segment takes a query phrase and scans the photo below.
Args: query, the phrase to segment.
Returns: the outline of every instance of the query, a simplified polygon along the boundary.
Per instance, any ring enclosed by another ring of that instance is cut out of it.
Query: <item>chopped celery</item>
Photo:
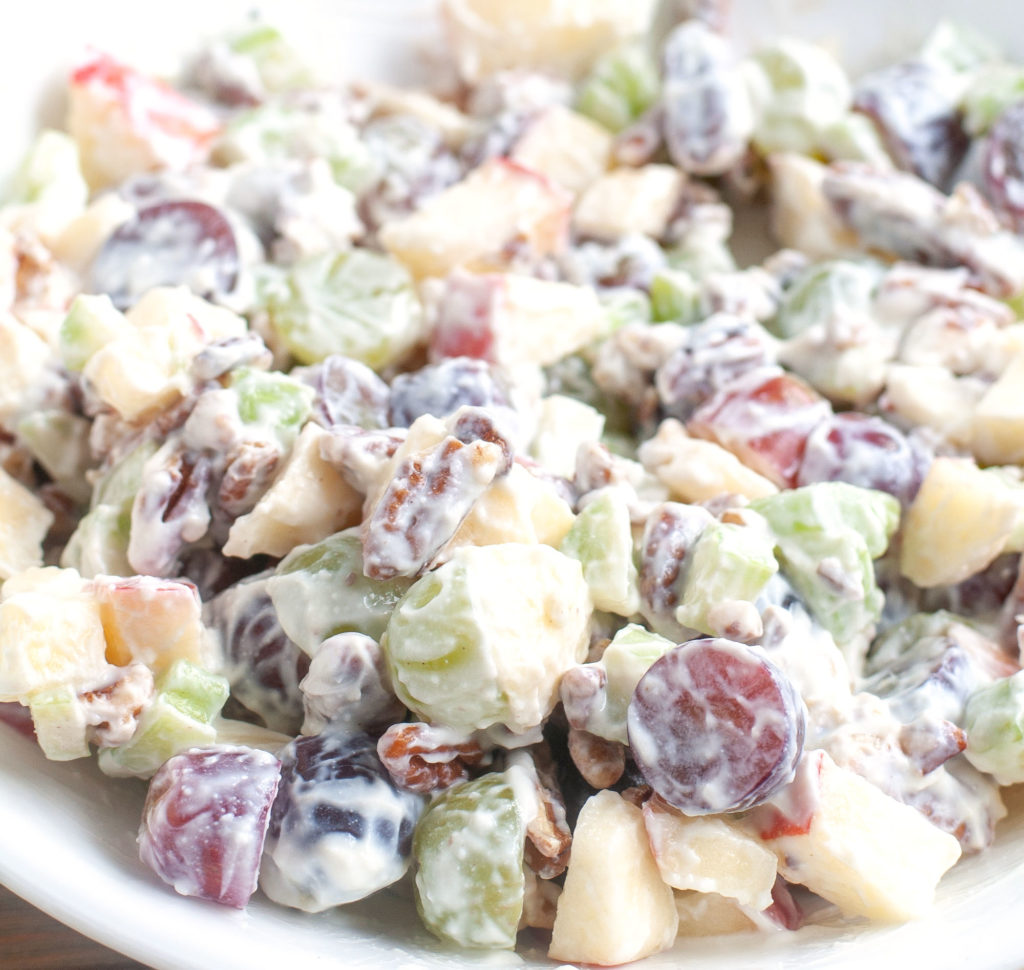
[[[750,507],[766,518],[775,535],[780,564],[816,619],[831,632],[840,646],[859,653],[881,613],[884,597],[876,582],[873,560],[884,553],[900,519],[899,500],[885,493],[840,482],[822,482],[754,500]],[[850,665],[859,673],[860,657],[848,657],[856,662]]]
[[[596,61],[588,76],[581,82],[576,95],[576,109],[615,133],[623,130],[653,105],[659,95],[660,85],[657,67],[646,48],[641,43],[633,43],[607,52]]]
[[[630,323],[638,322],[647,323],[652,319],[651,303],[646,294],[638,290],[626,287],[609,290],[601,293],[600,298],[607,317],[606,331],[600,336],[608,336]]]
[[[962,108],[964,115],[964,126],[969,134],[975,137],[985,134],[1004,111],[1014,103],[1024,100],[1024,65],[999,63],[984,66],[974,75],[962,98]]]
[[[299,362],[310,365],[338,353],[378,369],[395,362],[409,351],[423,336],[423,313],[408,271],[392,258],[361,248],[344,253],[327,253],[305,258],[280,275],[266,279],[262,296],[272,328]]]
[[[238,412],[243,422],[250,425],[262,425],[290,444],[311,412],[315,391],[311,386],[297,379],[278,372],[269,372],[241,366],[232,372],[230,386],[238,394]]]
[[[128,560],[127,555],[131,526],[131,504],[121,506],[101,504],[93,508],[81,518],[61,554],[60,565],[66,568],[75,568],[85,579],[99,575],[127,576],[135,572]]]
[[[117,747],[100,749],[98,760],[100,768],[109,776],[149,778],[170,756],[191,747],[213,744],[216,740],[216,729],[212,722],[228,698],[229,686],[226,679],[186,660],[178,660],[157,680],[155,696],[139,717],[138,727],[129,741]]]
[[[141,486],[143,469],[146,463],[158,449],[157,442],[150,440],[141,443],[125,455],[104,474],[96,480],[93,490],[92,509],[104,505],[119,507],[130,504]]]
[[[1024,670],[975,690],[968,698],[965,711],[965,727],[967,735],[966,757],[977,769],[992,775],[999,784],[1006,785],[1024,782]]]
[[[872,262],[837,259],[815,264],[804,271],[785,292],[771,327],[776,336],[788,338],[799,334],[816,324],[827,324],[840,314],[844,318],[870,315],[872,300],[882,272],[881,268]]]
[[[58,206],[71,217],[83,208],[88,198],[88,186],[81,172],[78,149],[73,138],[65,133],[48,129],[41,132],[36,138],[12,181],[9,201]]]
[[[831,54],[822,47],[796,38],[783,38],[756,52],[747,63],[749,82],[757,119],[753,139],[754,146],[764,154],[787,151],[812,156],[818,150],[822,130],[842,117],[850,106],[852,98],[851,86],[843,69]]]
[[[89,756],[90,750],[86,737],[87,727],[84,709],[78,698],[76,690],[69,683],[35,692],[27,698],[37,741],[45,756],[50,760],[65,761]]]
[[[324,640],[337,633],[357,632],[379,640],[386,627],[389,615],[411,584],[409,580],[401,577],[386,581],[370,579],[363,574],[361,539],[358,527],[333,534],[316,544],[297,547],[280,562],[274,576],[268,580],[267,588],[282,627],[289,638],[308,654],[313,655]]]
[[[525,895],[523,864],[526,824],[516,799],[515,785],[507,772],[487,774],[442,793],[421,818],[414,833],[413,854],[418,864],[415,880],[416,905],[426,927],[439,938],[465,946],[495,948],[514,948]]]
[[[229,47],[236,54],[248,58],[255,68],[265,89],[271,93],[311,87],[313,81],[306,63],[275,27],[264,23],[253,26],[229,39]]]
[[[941,19],[925,39],[918,54],[919,59],[940,68],[957,73],[969,73],[1001,59],[1000,51],[990,38],[979,31],[963,23]]]
[[[582,562],[585,579],[596,609],[628,617],[637,611],[639,604],[637,585],[637,571],[633,557],[633,541],[628,507],[621,493],[607,488],[596,498],[588,503],[576,518],[560,547],[562,553]]]
[[[703,309],[701,288],[692,275],[683,268],[660,270],[652,279],[650,291],[653,318],[655,322],[677,322],[683,324],[697,323],[703,316]]]
[[[732,622],[746,623],[758,613],[752,604],[778,569],[774,553],[774,539],[767,530],[755,526],[724,523],[716,520],[703,530],[691,554],[692,560],[687,571],[681,605],[676,611],[676,619],[683,625],[713,636],[738,636],[737,631],[730,628]]]
[[[130,325],[125,317],[113,304],[109,296],[105,294],[94,295],[80,294],[74,300],[60,328],[59,341],[62,362],[69,371],[81,371],[95,352],[119,335],[129,329]]]

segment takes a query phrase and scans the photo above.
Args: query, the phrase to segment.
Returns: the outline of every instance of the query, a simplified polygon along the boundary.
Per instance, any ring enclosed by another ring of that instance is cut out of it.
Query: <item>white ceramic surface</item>
[[[176,896],[138,863],[134,839],[144,788],[138,783],[104,779],[91,763],[49,764],[29,740],[0,723],[0,882],[79,931],[160,970],[273,970],[280,967],[498,968],[555,966],[539,952],[479,954],[444,949],[420,927],[409,902],[399,894],[314,917],[277,907],[258,897],[243,913]],[[211,35],[257,6],[282,25],[313,60],[332,73],[407,81],[423,76],[437,33],[430,0],[179,0],[165,5],[133,0],[36,0],[19,6],[17,18],[0,33],[0,113],[5,133],[0,142],[0,174],[8,173],[38,123],[59,120],[61,101],[54,82],[84,43],[93,42],[155,69],[167,68],[196,35]],[[924,970],[1020,970],[1024,963],[1021,901],[1024,897],[1024,796],[1011,792],[1017,808],[1001,827],[995,850],[959,865],[942,883],[932,915],[904,926],[814,925],[797,932],[689,942],[646,962],[645,970],[674,967],[727,970],[840,970],[920,967]],[[1008,0],[855,0],[735,0],[736,26],[746,42],[788,31],[832,43],[857,66],[893,56],[921,37],[941,13],[950,13],[992,31],[1024,56],[1024,9]]]

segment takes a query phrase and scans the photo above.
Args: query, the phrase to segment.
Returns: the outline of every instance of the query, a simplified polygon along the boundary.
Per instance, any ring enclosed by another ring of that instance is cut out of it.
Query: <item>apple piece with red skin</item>
[[[425,201],[412,215],[387,223],[380,231],[380,240],[385,249],[402,262],[415,277],[443,277],[459,266],[478,272],[508,267],[523,250],[539,257],[563,251],[567,243],[572,195],[549,179],[509,159],[493,159],[475,169],[461,181]]]
[[[814,428],[831,414],[829,402],[802,380],[771,366],[753,371],[722,388],[698,408],[687,423],[687,432],[694,436],[714,441],[733,453],[746,465],[767,478],[780,488],[796,488],[808,437]]]
[[[164,672],[175,660],[186,659],[203,666],[209,649],[206,633],[201,616],[201,600],[193,583],[146,576],[121,577],[97,576],[93,582],[107,645],[106,654],[109,662],[121,666],[134,662],[144,663],[156,673]]]

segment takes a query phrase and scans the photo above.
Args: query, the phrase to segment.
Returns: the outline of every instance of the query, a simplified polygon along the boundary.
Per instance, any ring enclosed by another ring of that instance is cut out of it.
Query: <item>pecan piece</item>
[[[397,785],[406,790],[424,794],[440,791],[469,778],[469,766],[476,765],[482,761],[485,753],[478,742],[448,728],[421,723],[403,723],[390,726],[378,741],[377,750],[382,762]]]

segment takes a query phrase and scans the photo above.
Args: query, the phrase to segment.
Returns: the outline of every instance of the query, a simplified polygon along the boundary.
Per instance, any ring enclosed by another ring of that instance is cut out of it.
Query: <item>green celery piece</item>
[[[168,758],[191,747],[207,745],[216,742],[217,732],[212,722],[228,698],[229,686],[226,679],[186,660],[178,660],[158,679],[154,699],[141,713],[137,729],[129,741],[117,747],[100,749],[98,762],[101,770],[112,776],[149,778]]]
[[[60,565],[66,568],[74,568],[85,578],[92,578],[97,575],[132,576],[135,571],[128,561],[127,550],[130,538],[131,520],[130,504],[120,506],[101,504],[92,509],[81,518],[61,554]]]
[[[332,535],[314,544],[297,547],[279,563],[274,575],[267,582],[267,588],[282,627],[289,638],[308,654],[313,655],[325,639],[340,632],[359,632],[378,640],[382,637],[392,611],[411,585],[411,580],[402,577],[385,581],[370,579],[363,574],[362,550],[359,528],[355,527]]]
[[[600,660],[595,663],[605,671],[605,703],[587,725],[587,730],[603,738],[628,744],[627,721],[628,706],[639,681],[654,662],[676,646],[675,642],[652,632],[637,624],[629,624],[618,631],[607,646]]]
[[[774,539],[768,531],[754,526],[725,523],[716,520],[702,532],[692,553],[692,561],[687,571],[681,604],[676,611],[677,622],[712,636],[725,636],[727,631],[716,629],[709,619],[709,612],[718,605],[731,601],[753,602],[778,570],[778,564],[774,555]]]
[[[765,517],[775,535],[780,564],[816,619],[833,635],[840,646],[851,644],[868,632],[881,615],[884,597],[876,582],[873,561],[884,553],[900,519],[899,501],[889,494],[840,482],[821,482],[758,499],[749,506]]]
[[[628,508],[623,497],[613,490],[607,489],[595,499],[589,502],[575,519],[560,547],[561,552],[581,562],[585,579],[596,609],[628,617],[639,609],[639,595],[637,587],[637,571],[633,556],[633,541]]]
[[[845,316],[870,313],[873,297],[881,275],[881,268],[871,262],[836,259],[812,265],[795,280],[784,295],[771,327],[773,333],[782,338],[792,337],[816,324],[825,323],[838,314]]]
[[[576,110],[616,133],[626,128],[653,105],[660,93],[660,82],[656,63],[642,43],[631,43],[612,50],[599,57],[590,72],[580,84],[576,94]]]
[[[248,425],[260,425],[270,430],[286,445],[290,445],[311,413],[315,390],[309,385],[280,372],[270,372],[248,367],[239,367],[232,372],[230,386],[238,395],[238,409],[241,420]]]
[[[81,171],[78,149],[74,139],[66,133],[46,128],[38,134],[12,180],[8,201],[23,203],[56,203],[62,205],[72,214],[85,206],[90,192]]]
[[[923,43],[918,54],[919,59],[941,69],[960,74],[970,74],[983,66],[1001,60],[1001,54],[998,47],[989,36],[964,23],[942,18],[931,31]]]
[[[71,371],[81,371],[95,352],[131,326],[106,294],[79,294],[73,301],[59,330],[59,343],[61,359],[66,368]]]
[[[409,351],[422,336],[422,309],[409,273],[393,258],[361,248],[342,253],[324,253],[303,259],[265,285],[262,296],[273,329],[298,361],[310,365],[336,353],[355,359],[377,370],[396,361]]]
[[[976,72],[962,98],[962,108],[964,116],[964,125],[969,134],[975,137],[985,134],[1008,107],[1024,99],[1024,65],[1000,63],[985,66]]]
[[[17,424],[18,437],[47,472],[76,503],[86,505],[90,502],[92,489],[84,475],[91,462],[89,434],[92,423],[85,418],[59,409],[36,410],[23,417]]]
[[[507,772],[488,774],[450,789],[438,797],[421,818],[414,833],[413,854],[418,864],[415,879],[416,905],[425,926],[441,939],[463,946],[482,948],[514,948],[525,895],[523,864],[526,824],[516,800],[514,785]]]
[[[233,52],[251,59],[266,90],[272,92],[307,89],[313,85],[315,81],[307,65],[278,29],[268,24],[262,23],[254,26],[230,39],[229,46]]]
[[[90,750],[86,737],[86,725],[83,707],[74,688],[69,683],[60,686],[35,692],[27,699],[38,744],[47,758],[56,761],[65,761],[90,756]]]
[[[703,318],[701,288],[692,275],[684,269],[664,269],[655,274],[651,282],[650,292],[653,318],[657,323],[670,321],[689,325],[697,322]]]
[[[992,775],[1000,785],[1014,784],[1024,781],[1024,670],[973,691],[966,702],[964,724],[967,735],[966,758],[979,770]]]
[[[605,312],[606,320],[604,331],[598,339],[609,336],[628,324],[635,323],[651,323],[651,303],[646,294],[635,289],[621,288],[610,290],[600,295],[600,301]]]

